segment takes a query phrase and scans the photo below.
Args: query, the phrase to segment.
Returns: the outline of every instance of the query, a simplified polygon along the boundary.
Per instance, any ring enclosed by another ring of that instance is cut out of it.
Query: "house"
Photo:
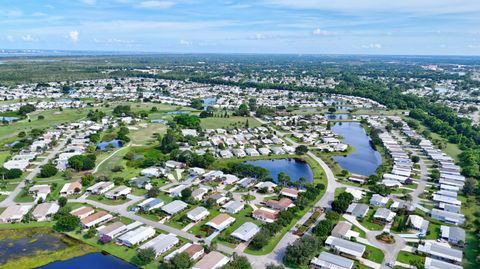
[[[273,182],[269,181],[264,181],[257,183],[255,186],[256,189],[259,190],[265,189],[268,192],[272,192],[278,185]]]
[[[176,236],[172,235],[161,234],[139,247],[139,250],[150,248],[153,248],[155,252],[155,258],[156,258],[160,255],[166,252],[179,243],[179,239]]]
[[[32,207],[31,205],[12,205],[8,207],[0,214],[0,223],[12,223],[21,221],[24,215],[27,214]]]
[[[431,242],[426,241],[423,245],[419,245],[417,249],[420,252],[426,253],[430,257],[451,262],[456,263],[460,263],[462,262],[463,254],[461,250],[454,249],[446,246]]]
[[[191,167],[193,168],[189,168],[188,173],[189,171],[189,175],[194,177],[203,175],[204,173],[205,175],[205,169],[196,167]]]
[[[142,226],[135,229],[124,234],[118,238],[118,242],[129,247],[135,246],[136,245],[147,240],[155,235],[155,231],[152,227],[146,226]]]
[[[365,191],[360,190],[347,187],[345,190],[346,194],[347,193],[353,194],[352,195],[354,199],[354,200],[352,201],[357,202],[362,199],[365,194]]]
[[[79,218],[79,219],[83,219],[94,213],[94,209],[90,207],[87,207],[83,206],[81,207],[80,207],[71,211],[70,210],[70,215],[71,214]]]
[[[191,197],[198,201],[202,200],[204,195],[209,191],[205,188],[197,188],[199,189],[196,189],[191,193]]]
[[[46,202],[48,203],[43,203],[36,206],[32,213],[32,216],[38,221],[49,221],[54,214],[58,211],[60,207],[57,203],[51,202]]]
[[[227,158],[231,158],[233,157],[233,153],[232,155],[231,151],[227,150],[221,150],[219,153],[219,154],[221,157],[226,159]]]
[[[373,217],[374,217],[374,219],[383,223],[391,223],[396,215],[396,213],[386,208],[378,208]]]
[[[225,195],[221,193],[216,193],[218,194],[215,194],[209,197],[209,199],[213,199],[217,205],[221,205],[227,202],[228,200],[228,199]]]
[[[465,221],[465,216],[462,214],[446,211],[435,208],[433,209],[432,209],[430,213],[432,218],[435,219],[448,223],[455,225],[462,225]]]
[[[187,213],[187,217],[191,220],[195,222],[197,222],[205,218],[210,214],[208,210],[205,208],[201,206],[199,206],[192,210]]]
[[[151,189],[152,185],[150,183],[151,179],[149,177],[145,176],[140,176],[142,177],[135,177],[130,180],[129,183],[130,186],[135,187],[140,189],[144,189],[148,190]]]
[[[344,221],[339,221],[332,230],[331,233],[331,235],[336,237],[345,239],[350,240],[353,236],[353,238],[357,238],[359,235],[359,233],[351,230],[352,226],[352,224],[348,222]]]
[[[181,184],[176,186],[175,186],[167,190],[167,193],[169,193],[169,196],[172,197],[182,197],[182,196],[181,192],[185,189],[188,188],[188,185]]]
[[[341,253],[357,258],[362,257],[363,253],[365,252],[366,246],[358,243],[352,242],[348,240],[343,239],[332,236],[329,236],[325,242],[326,245],[335,250]]]
[[[88,188],[87,189],[87,193],[101,195],[105,193],[111,189],[114,188],[115,184],[112,182],[101,181]]]
[[[74,181],[76,182],[67,183],[64,185],[60,191],[60,196],[66,196],[80,193],[82,188],[82,185],[80,181]]]
[[[29,164],[29,161],[27,160],[8,160],[10,161],[6,161],[3,165],[3,167],[10,170],[13,169],[19,169],[23,171],[25,171],[25,170]]]
[[[466,242],[465,237],[465,230],[461,228],[457,227],[451,227],[443,225],[440,227],[441,233],[441,238],[448,241],[450,243],[456,245],[462,245]]]
[[[224,212],[231,214],[235,214],[242,210],[244,207],[244,203],[241,203],[243,202],[232,200],[234,201],[231,201],[222,206],[222,207],[221,211]]]
[[[347,213],[354,216],[358,218],[361,218],[365,217],[369,209],[369,206],[365,204],[351,203],[347,209],[346,213]]]
[[[158,198],[148,198],[137,205],[137,208],[141,209],[145,212],[148,212],[154,209],[156,209],[161,207],[164,205],[164,201]]]
[[[50,186],[45,184],[41,184],[43,185],[35,185],[31,187],[30,186],[29,193],[33,195],[35,199],[42,199],[44,202],[51,191]]]
[[[433,259],[429,257],[426,257],[425,259],[424,268],[427,269],[463,269],[463,267],[459,265],[457,265],[447,262],[441,260]]]
[[[198,135],[197,131],[194,129],[182,129],[181,131],[183,136],[190,136],[197,137]]]
[[[395,211],[395,210],[404,209],[410,212],[411,212],[415,211],[416,207],[411,203],[409,203],[401,201],[394,201],[390,206],[390,210]]]
[[[430,222],[426,220],[422,217],[417,215],[409,215],[408,219],[407,220],[407,225],[418,232],[418,236],[421,237],[426,236],[427,234],[429,223]]]
[[[384,207],[386,206],[389,200],[389,198],[388,197],[384,197],[378,194],[373,194],[370,200],[370,204],[375,206]]]
[[[218,215],[205,224],[206,225],[211,227],[218,231],[220,231],[231,225],[234,221],[235,223],[235,218],[232,217],[227,214],[223,213],[222,213]]]
[[[100,239],[101,238],[106,236],[110,238],[110,240],[115,238],[119,235],[127,231],[127,226],[122,223],[118,221],[113,223],[106,226],[102,226],[98,228],[97,229],[97,233]]]
[[[228,257],[216,251],[212,251],[206,255],[191,268],[194,269],[218,269],[222,267],[228,263],[230,261]]]
[[[188,246],[183,252],[187,253],[190,258],[190,260],[196,260],[202,256],[204,255],[204,249],[201,245],[197,244],[192,244]]]
[[[260,231],[260,227],[255,224],[251,222],[245,222],[231,234],[231,236],[238,239],[242,241],[248,241],[252,238]]]
[[[238,181],[240,179],[237,176],[229,174],[225,174],[221,177],[223,181],[222,183],[226,185],[232,184]]]
[[[315,268],[322,269],[352,269],[354,264],[354,261],[344,257],[327,252],[323,251],[318,257],[314,257],[311,261],[310,265]]]
[[[157,178],[165,174],[167,174],[166,173],[165,169],[157,167],[150,167],[143,169],[140,171],[140,175],[147,177],[150,177]]]
[[[279,211],[263,207],[256,210],[252,213],[252,216],[253,218],[264,222],[271,223],[277,220],[278,219]]]
[[[99,211],[80,220],[81,224],[84,228],[89,228],[101,223],[105,222],[113,218],[113,216],[108,213],[104,211]]]
[[[280,193],[281,195],[286,196],[293,199],[297,199],[300,192],[301,191],[293,189],[287,188],[283,188]]]
[[[115,188],[106,193],[105,192],[105,197],[109,199],[117,199],[125,197],[130,194],[132,189],[129,187],[123,186],[119,186]]]
[[[289,208],[294,206],[293,202],[291,199],[284,197],[279,200],[269,200],[266,202],[266,206],[276,210],[285,210]]]
[[[170,203],[166,205],[163,206],[162,209],[164,212],[170,215],[173,215],[187,208],[188,206],[186,203],[180,200],[175,200]]]
[[[170,169],[181,169],[185,168],[186,165],[183,163],[171,160],[170,160],[165,163],[165,167],[166,167]]]

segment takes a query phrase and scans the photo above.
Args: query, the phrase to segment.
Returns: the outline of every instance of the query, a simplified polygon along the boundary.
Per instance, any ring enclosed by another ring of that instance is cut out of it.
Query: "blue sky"
[[[395,54],[444,55],[480,55],[480,1],[475,0],[283,0],[230,1],[214,0],[205,1],[193,0],[20,0],[2,0],[0,7],[0,49],[41,49],[86,50],[166,52],[267,53],[324,54]]]

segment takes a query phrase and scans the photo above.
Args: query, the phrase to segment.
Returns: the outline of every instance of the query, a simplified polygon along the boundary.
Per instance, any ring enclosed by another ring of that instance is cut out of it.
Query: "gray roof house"
[[[173,215],[187,208],[188,206],[186,203],[180,200],[175,200],[170,203],[166,205],[163,206],[162,209],[164,212],[170,215]]]
[[[384,197],[378,194],[373,194],[370,200],[370,204],[376,206],[385,207],[389,200],[389,198],[388,197]]]
[[[450,212],[434,208],[435,209],[432,209],[430,214],[432,218],[452,224],[457,225],[462,225],[465,221],[465,215],[452,212]]]
[[[441,238],[446,240],[450,243],[455,244],[459,244],[460,240],[464,243],[466,242],[465,239],[465,230],[461,228],[457,227],[451,227],[442,225],[440,228],[441,232]]]
[[[369,206],[365,204],[351,203],[353,204],[350,204],[346,212],[358,218],[362,218],[365,217],[369,209]]]
[[[231,214],[235,214],[242,210],[244,207],[244,203],[241,203],[243,202],[233,200],[223,205],[221,210],[222,212],[226,212]]]
[[[463,267],[458,265],[457,265],[447,262],[435,259],[429,258],[431,257],[426,257],[425,261],[424,266],[425,269],[463,269]]]
[[[463,255],[462,251],[445,246],[435,243],[429,242],[425,242],[424,245],[419,245],[418,247],[418,251],[423,252],[432,257],[447,261],[453,262],[456,263],[461,263],[463,256]]]
[[[353,268],[354,262],[354,261],[341,256],[337,255],[327,252],[321,252],[319,256],[312,259],[311,261],[311,265],[316,268],[323,269],[323,268],[342,269],[349,269]]]
[[[366,248],[366,246],[358,243],[353,242],[343,239],[332,236],[329,236],[325,242],[326,245],[333,249],[337,250],[342,253],[355,257],[361,257],[363,254]]]

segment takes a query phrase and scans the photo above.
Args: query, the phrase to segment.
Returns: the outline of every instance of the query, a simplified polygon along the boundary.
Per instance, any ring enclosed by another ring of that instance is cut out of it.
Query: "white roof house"
[[[152,248],[155,250],[156,257],[166,252],[176,245],[179,241],[179,240],[176,236],[172,235],[161,234],[139,247],[139,249],[143,249]]]
[[[463,267],[459,265],[452,264],[452,263],[430,258],[431,257],[426,257],[425,259],[424,268],[427,269],[463,269]]]
[[[159,208],[164,205],[164,201],[158,198],[148,198],[137,205],[137,207],[142,209],[147,212],[157,208]]]
[[[384,207],[388,203],[389,199],[388,197],[384,197],[378,194],[373,194],[370,200],[370,204],[376,206]]]
[[[43,203],[36,206],[32,213],[33,217],[38,221],[45,221],[50,220],[50,219],[59,209],[60,208],[58,204],[53,202],[48,202],[50,203]]]
[[[112,182],[101,181],[88,188],[87,187],[87,192],[94,194],[100,194],[100,195],[105,193],[111,189],[116,185]]]
[[[3,167],[10,170],[11,169],[19,169],[23,171],[26,169],[29,164],[29,161],[27,160],[9,160],[3,164]]]
[[[216,269],[220,268],[228,263],[230,260],[228,257],[216,251],[212,251],[206,255],[191,268],[194,269]]]
[[[248,241],[260,231],[260,227],[255,224],[251,222],[245,222],[231,234],[231,236],[240,240],[244,241]]]
[[[424,219],[423,217],[416,215],[409,215],[408,219],[407,220],[407,224],[408,224],[414,229],[418,231],[418,235],[421,236],[426,236],[428,230],[429,222],[429,221]]]
[[[31,205],[14,205],[7,207],[0,215],[0,223],[16,222],[21,221],[23,217],[32,207]]]
[[[231,214],[235,214],[242,210],[244,207],[244,203],[243,203],[239,201],[233,200],[223,205],[221,210],[222,212],[226,212]]]
[[[201,206],[199,206],[192,210],[187,213],[187,217],[191,220],[195,222],[197,222],[203,219],[209,215],[210,214],[208,210],[205,208]]]
[[[82,185],[80,181],[74,181],[76,182],[67,183],[64,185],[60,191],[60,195],[63,196],[65,196],[73,194],[81,191]]]
[[[132,188],[124,186],[119,186],[105,193],[105,197],[109,199],[117,199],[123,196],[126,196],[131,193]]]
[[[373,217],[378,220],[388,223],[392,222],[394,218],[396,215],[396,213],[386,208],[378,208]]]
[[[155,235],[155,231],[152,227],[146,226],[142,226],[134,230],[128,232],[119,237],[118,240],[120,243],[125,245],[131,247],[140,243],[147,240]]]
[[[100,237],[105,235],[113,239],[114,238],[115,238],[122,233],[127,231],[127,226],[122,223],[117,221],[111,224],[97,228],[97,231]]]
[[[417,249],[419,250],[417,251],[423,252],[433,257],[437,257],[441,259],[446,260],[453,262],[460,263],[462,262],[463,254],[461,250],[454,249],[446,246],[431,242],[425,242],[424,245],[419,245]]]

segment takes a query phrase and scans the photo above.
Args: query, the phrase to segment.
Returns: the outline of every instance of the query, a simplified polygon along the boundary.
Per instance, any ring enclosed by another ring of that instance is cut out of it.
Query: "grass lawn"
[[[424,263],[425,257],[421,256],[417,254],[405,251],[400,251],[397,257],[397,261],[407,264],[410,264],[414,262],[418,262],[418,263],[423,265]]]
[[[251,128],[261,126],[261,123],[254,118],[252,117],[243,117],[231,116],[228,118],[219,118],[215,117],[203,118],[201,120],[201,127],[204,129],[230,128],[237,127],[245,127],[247,120],[248,122],[248,126]]]
[[[10,155],[10,152],[8,151],[0,151],[0,166],[3,166],[3,164]]]
[[[385,225],[373,223],[373,215],[375,214],[376,210],[375,208],[370,208],[366,216],[360,221],[359,222],[366,228],[370,230],[383,230],[384,226]]]
[[[384,253],[379,249],[372,246],[366,245],[366,252],[368,252],[369,253],[367,259],[374,262],[381,264],[383,262],[384,258]]]
[[[96,195],[89,195],[87,199],[90,200],[95,201],[108,205],[118,205],[123,204],[129,201],[129,199],[118,199],[116,200],[112,199],[108,199],[102,196]]]
[[[29,194],[27,190],[22,190],[14,199],[15,202],[20,203],[24,203],[33,202],[34,200],[33,196]]]
[[[167,128],[166,124],[160,123],[150,123],[146,126],[148,127],[144,127],[134,126],[139,129],[137,130],[130,130],[130,132],[128,136],[131,138],[131,143],[137,145],[148,145],[152,144],[155,140],[153,136],[154,133],[158,133],[158,134],[162,135],[166,132]]]

